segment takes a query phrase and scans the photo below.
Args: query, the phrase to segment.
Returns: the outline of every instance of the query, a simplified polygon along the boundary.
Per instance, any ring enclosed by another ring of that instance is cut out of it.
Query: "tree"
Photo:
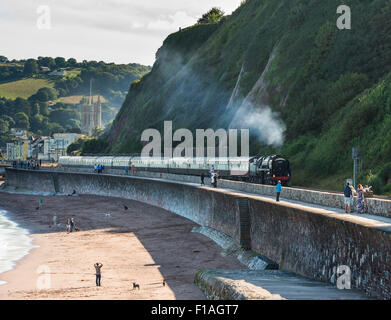
[[[15,126],[15,122],[13,118],[7,115],[3,115],[2,114],[1,119],[7,122],[9,126],[9,128],[11,128]]]
[[[0,134],[4,134],[8,132],[9,130],[9,123],[6,121],[2,119],[0,119]]]
[[[40,107],[39,103],[34,103],[32,107],[32,115],[39,115],[40,113]]]
[[[82,154],[94,154],[103,153],[104,151],[108,146],[107,142],[105,140],[101,139],[92,139],[85,141],[85,142],[82,148]]]
[[[24,67],[24,71],[22,72],[26,75],[32,75],[38,73],[39,69],[38,68],[38,64],[36,60],[34,59],[29,59],[25,62]]]
[[[76,151],[80,151],[81,150],[84,143],[82,139],[80,139],[76,141],[75,142],[68,146],[67,150],[67,154],[72,154]]]
[[[15,114],[15,119],[16,125],[18,128],[28,130],[30,125],[29,121],[29,117],[23,112],[18,112],[20,113]]]
[[[57,57],[54,59],[56,66],[56,68],[62,68],[66,66],[66,60],[62,57]]]
[[[40,114],[35,114],[31,119],[30,123],[31,129],[31,131],[36,132],[40,130],[42,128],[43,116],[39,115]]]
[[[48,116],[50,112],[49,113],[48,104],[47,102],[41,102],[39,103],[40,109],[40,114],[44,116]]]
[[[76,127],[75,128],[71,128],[66,130],[66,133],[72,133],[81,134],[81,129]]]
[[[56,123],[49,123],[48,130],[49,128],[50,134],[51,135],[55,133],[64,133],[64,129],[60,124]]]
[[[220,9],[216,7],[215,7],[211,9],[206,13],[198,20],[198,24],[207,24],[216,23],[220,21],[224,16],[225,12]]]
[[[43,58],[39,60],[39,65],[42,66],[49,67],[47,68],[54,69],[56,66],[56,64],[53,58],[49,57],[43,57]]]
[[[17,98],[16,98],[14,102],[13,101],[15,111],[22,112],[29,116],[31,113],[31,105],[29,101],[19,97]]]
[[[69,67],[73,67],[76,66],[77,63],[76,59],[72,58],[70,58],[67,60],[67,64]]]
[[[38,101],[46,102],[48,101],[57,99],[58,95],[58,93],[55,89],[46,87],[42,88],[40,88],[34,96]]]

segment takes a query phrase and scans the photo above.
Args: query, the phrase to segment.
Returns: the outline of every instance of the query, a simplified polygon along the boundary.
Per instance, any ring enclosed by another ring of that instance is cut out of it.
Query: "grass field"
[[[54,84],[51,81],[43,79],[38,79],[28,78],[30,79],[25,79],[6,83],[0,84],[0,97],[4,97],[8,99],[15,99],[18,97],[26,99],[37,92],[40,88],[47,87],[53,87]]]
[[[66,75],[64,78],[70,78],[77,77],[81,72],[81,68],[76,68],[74,69],[66,69],[67,74]]]

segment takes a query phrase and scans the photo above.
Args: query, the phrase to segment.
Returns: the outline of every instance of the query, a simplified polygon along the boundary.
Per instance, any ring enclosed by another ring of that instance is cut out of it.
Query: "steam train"
[[[67,168],[93,168],[95,164],[103,165],[106,172],[110,172],[114,169],[132,171],[144,171],[198,176],[202,175],[209,176],[211,171],[217,172],[220,178],[263,184],[267,184],[271,185],[275,184],[280,180],[284,186],[289,184],[291,178],[290,165],[288,160],[278,155],[271,156],[230,158],[171,158],[167,159],[161,158],[148,158],[125,156],[93,156],[71,157],[65,156],[59,158],[59,166]]]

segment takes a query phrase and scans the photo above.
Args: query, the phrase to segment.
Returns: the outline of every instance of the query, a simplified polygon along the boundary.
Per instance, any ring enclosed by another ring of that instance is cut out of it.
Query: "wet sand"
[[[0,208],[9,211],[9,218],[30,231],[35,248],[10,271],[0,274],[0,280],[8,283],[0,286],[0,299],[149,299],[153,300],[168,299],[206,299],[200,289],[194,285],[194,275],[200,269],[246,269],[234,257],[223,257],[221,248],[209,239],[191,231],[196,224],[186,219],[159,208],[133,201],[113,198],[91,196],[69,197],[47,197],[28,195],[15,195],[0,193]],[[95,270],[93,266],[97,262],[102,262],[102,287],[95,287]],[[75,217],[76,226],[82,231],[67,234],[65,224],[67,217]],[[57,215],[57,223],[61,223],[60,227],[52,227],[53,215]],[[133,290],[133,281],[140,285],[140,290]],[[40,199],[43,199],[43,208],[36,210]],[[163,287],[163,278],[167,283]],[[126,211],[124,205],[128,207]]]

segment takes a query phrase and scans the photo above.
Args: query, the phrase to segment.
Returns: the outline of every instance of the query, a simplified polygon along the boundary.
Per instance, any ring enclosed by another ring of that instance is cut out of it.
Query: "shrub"
[[[216,23],[220,21],[224,16],[225,12],[220,9],[216,7],[215,7],[211,9],[206,13],[199,19],[197,20],[198,24],[207,24]]]

